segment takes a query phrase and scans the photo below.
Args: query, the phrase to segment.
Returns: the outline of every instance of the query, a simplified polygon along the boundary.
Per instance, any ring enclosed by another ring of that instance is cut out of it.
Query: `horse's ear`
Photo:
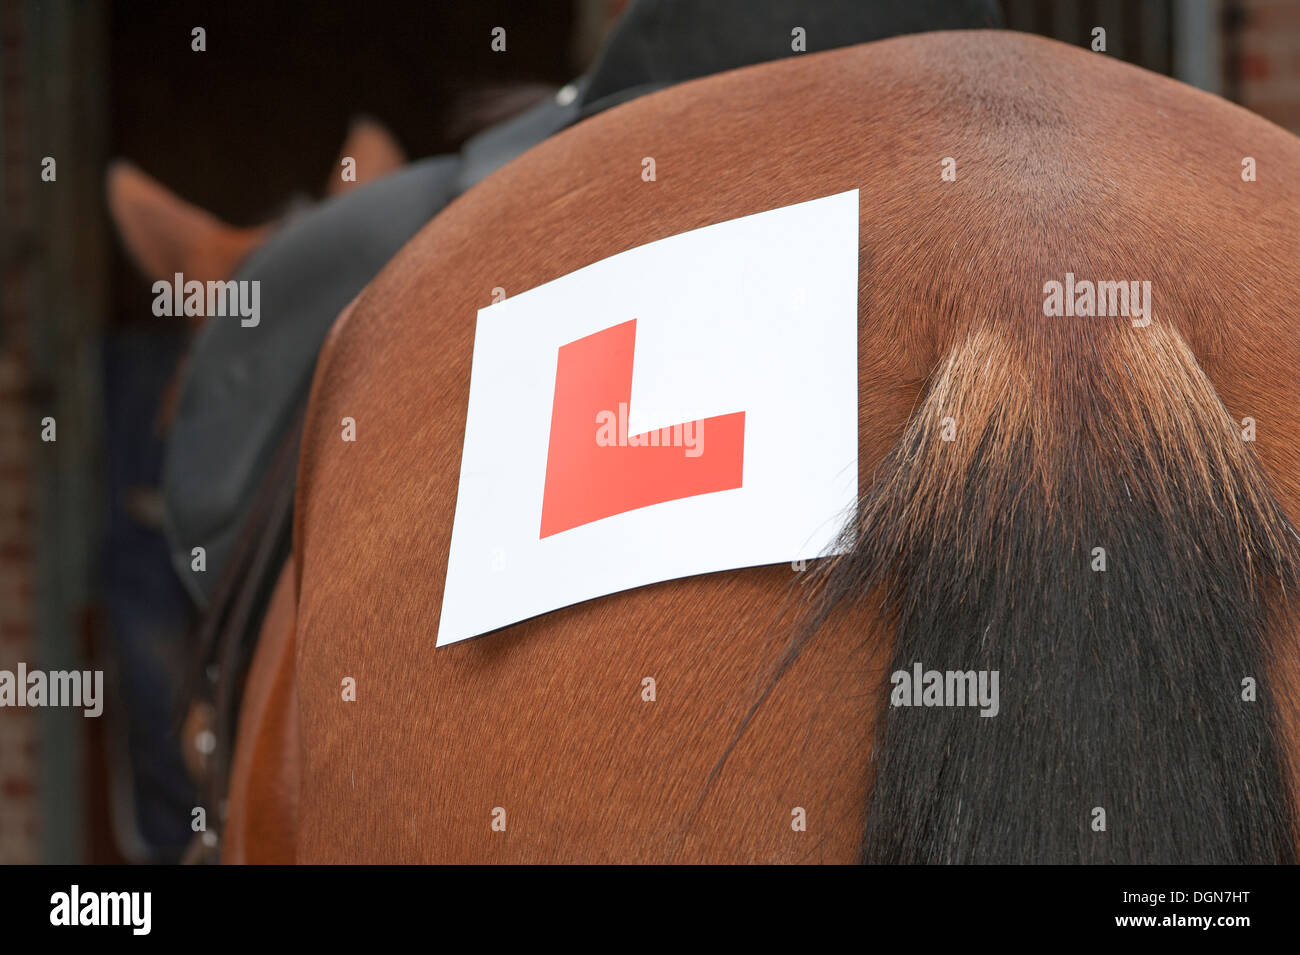
[[[183,200],[129,162],[118,160],[111,165],[106,176],[107,199],[112,219],[128,252],[146,278],[170,280],[176,272],[201,281],[229,278],[245,255],[266,237],[266,228],[241,229],[230,226],[203,210]]]
[[[406,154],[391,132],[378,121],[368,117],[360,117],[353,120],[326,187],[327,194],[331,196],[345,192],[352,188],[383,177],[405,165],[407,161]],[[349,158],[355,162],[355,181],[343,179],[343,162]]]

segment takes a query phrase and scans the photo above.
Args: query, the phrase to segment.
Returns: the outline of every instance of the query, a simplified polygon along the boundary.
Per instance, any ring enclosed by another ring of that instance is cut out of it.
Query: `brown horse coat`
[[[339,320],[320,359],[303,440],[292,564],[266,627],[238,745],[245,756],[232,790],[232,826],[244,832],[278,831],[286,841],[226,857],[307,861],[846,862],[858,858],[872,783],[873,734],[886,700],[894,631],[877,593],[843,604],[784,673],[722,761],[784,655],[810,580],[785,565],[702,576],[604,597],[437,651],[434,645],[458,479],[476,314],[498,285],[515,294],[627,249],[698,227],[856,188],[860,190],[860,473],[866,486],[926,395],[927,383],[952,355],[1018,355],[988,377],[1012,382],[1011,399],[1056,408],[1051,374],[1037,381],[1030,360],[1108,362],[1127,320],[1044,318],[1043,284],[1070,269],[1088,278],[1150,278],[1157,289],[1155,315],[1187,343],[1233,420],[1252,415],[1260,425],[1253,453],[1290,522],[1300,521],[1300,342],[1294,332],[1294,291],[1300,287],[1300,140],[1210,95],[1088,52],[1019,34],[984,32],[912,36],[735,71],[637,100],[554,137],[458,200],[410,242]],[[1295,692],[1294,632],[1275,625],[1270,647]],[[1285,738],[1296,741],[1296,709],[1280,679],[1275,686]],[[1178,348],[1164,331],[1138,358],[1155,362]],[[1242,181],[1242,157],[1256,158],[1259,182]],[[342,418],[356,419],[356,442],[341,441]],[[956,158],[957,181],[941,180],[943,158]],[[644,156],[655,158],[657,182],[641,180]],[[643,678],[656,680],[656,700],[642,700]],[[341,699],[344,679],[355,679],[356,702]],[[295,692],[298,734],[289,732]]]

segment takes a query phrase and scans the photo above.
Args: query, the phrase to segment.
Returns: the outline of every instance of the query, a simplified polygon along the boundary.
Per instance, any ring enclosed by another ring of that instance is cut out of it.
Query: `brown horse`
[[[639,99],[554,137],[458,200],[413,240],[338,320],[318,365],[299,463],[293,560],[284,571],[253,667],[238,745],[225,857],[238,861],[1229,861],[1294,860],[1300,663],[1285,597],[1300,568],[1300,346],[1292,322],[1300,274],[1300,140],[1223,100],[1096,54],[1011,32],[915,35],[736,71]],[[784,565],[692,577],[615,594],[434,650],[462,448],[476,313],[500,286],[517,293],[656,238],[855,188],[860,190],[860,505],[855,549],[803,575]],[[1001,671],[1002,709],[989,720],[968,709],[891,707],[890,673],[924,667]],[[1151,281],[1154,320],[1045,314],[1045,285],[1070,273],[1086,279]],[[342,418],[356,419],[356,442],[340,440]],[[655,158],[657,182],[640,177],[644,156]]]

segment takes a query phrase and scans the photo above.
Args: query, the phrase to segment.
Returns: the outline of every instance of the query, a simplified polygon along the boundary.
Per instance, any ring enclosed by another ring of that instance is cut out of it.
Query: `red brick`
[[[1242,56],[1240,60],[1241,78],[1246,79],[1262,79],[1268,77],[1272,71],[1271,59],[1268,55],[1260,53],[1251,53]]]
[[[11,776],[4,779],[0,786],[0,792],[10,798],[20,798],[34,796],[36,791],[30,779],[19,777]]]

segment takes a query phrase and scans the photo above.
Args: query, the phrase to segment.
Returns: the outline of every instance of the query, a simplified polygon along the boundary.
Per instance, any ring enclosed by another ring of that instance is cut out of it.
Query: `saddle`
[[[309,389],[316,356],[334,318],[396,252],[431,217],[454,195],[458,161],[441,157],[418,162],[367,187],[345,194],[290,222],[250,256],[233,278],[260,283],[263,321],[247,329],[235,320],[215,319],[204,324],[195,341],[181,390],[163,467],[164,524],[176,569],[200,608],[206,608],[260,484]],[[194,547],[204,547],[205,571],[195,571]]]

